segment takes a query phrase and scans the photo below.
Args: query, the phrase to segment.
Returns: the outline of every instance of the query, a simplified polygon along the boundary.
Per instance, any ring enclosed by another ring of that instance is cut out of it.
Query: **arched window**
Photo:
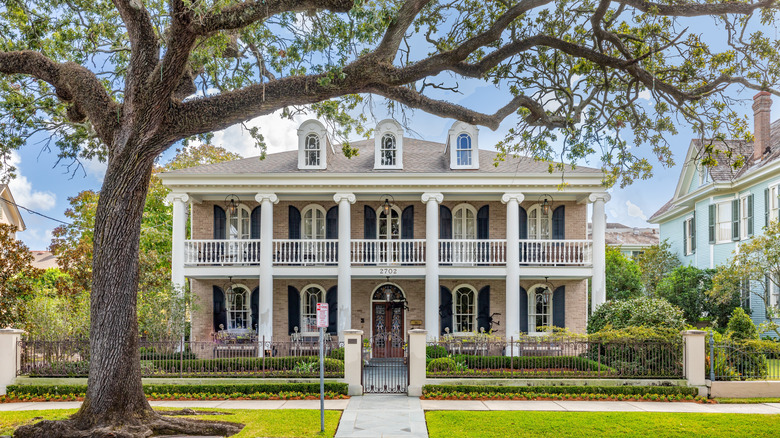
[[[396,153],[397,151],[396,138],[393,134],[387,133],[382,136],[380,155],[381,153],[380,161],[381,166],[396,166]]]
[[[546,286],[538,285],[529,289],[529,293],[528,302],[529,306],[528,310],[529,332],[533,333],[537,333],[545,331],[551,327],[552,323],[552,291]]]
[[[475,208],[467,204],[463,204],[456,206],[453,212],[453,239],[476,239],[477,235],[476,216],[476,212]]]
[[[534,205],[528,212],[528,239],[551,239],[552,218],[549,210],[546,215],[540,205]]]
[[[454,327],[454,332],[475,332],[477,309],[476,303],[477,299],[476,289],[468,285],[463,285],[456,288],[453,295],[453,305]]]
[[[318,331],[316,321],[316,311],[317,303],[325,302],[325,292],[323,288],[317,285],[311,285],[304,288],[301,295],[302,302],[301,305],[301,333],[314,333]],[[336,311],[333,309],[329,311]]]
[[[324,239],[326,236],[326,212],[320,205],[310,205],[305,208],[302,217],[302,239]]]
[[[250,315],[249,306],[250,296],[248,288],[242,285],[233,285],[227,290],[226,302],[226,306],[228,314],[228,330],[233,331],[237,331],[246,330],[252,327],[252,321],[250,321]]]
[[[228,220],[227,239],[250,239],[250,210],[244,205],[242,204],[237,206],[234,210],[228,209],[229,221]]]
[[[471,135],[464,133],[457,136],[456,146],[457,166],[470,166],[472,162],[472,146]]]
[[[306,166],[320,166],[320,139],[318,135],[314,133],[311,133],[306,136],[305,141],[304,147],[305,163]]]
[[[378,239],[400,239],[401,221],[401,211],[396,207],[390,207],[388,212],[385,212],[384,208],[380,208],[377,217],[377,221]]]

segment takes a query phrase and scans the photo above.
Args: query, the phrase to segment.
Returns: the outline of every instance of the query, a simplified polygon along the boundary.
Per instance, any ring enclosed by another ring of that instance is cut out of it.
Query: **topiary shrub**
[[[640,327],[638,326],[665,328],[676,330],[683,330],[685,323],[683,311],[665,300],[646,297],[633,298],[635,299],[607,301],[596,309],[588,320],[587,333],[596,333],[610,326],[614,329],[622,329],[628,327]]]
[[[737,307],[733,311],[727,327],[726,335],[730,340],[735,341],[758,340],[759,338],[758,330],[750,317],[745,312],[743,308]]]
[[[456,362],[452,358],[446,357],[434,359],[427,365],[427,372],[453,372],[456,370],[457,366]]]
[[[445,357],[448,355],[446,350],[444,346],[440,345],[432,345],[426,347],[426,357],[429,359],[435,359]]]

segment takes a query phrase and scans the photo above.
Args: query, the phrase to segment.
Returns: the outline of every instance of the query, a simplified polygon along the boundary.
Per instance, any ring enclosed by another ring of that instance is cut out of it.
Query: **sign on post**
[[[329,323],[329,318],[328,303],[317,303],[316,312],[317,327],[319,328],[319,344],[320,366],[320,407],[321,413],[320,417],[321,421],[321,432],[324,432],[324,329],[328,327]]]
[[[317,303],[316,312],[317,328],[327,328],[329,324],[329,311],[327,303]]]

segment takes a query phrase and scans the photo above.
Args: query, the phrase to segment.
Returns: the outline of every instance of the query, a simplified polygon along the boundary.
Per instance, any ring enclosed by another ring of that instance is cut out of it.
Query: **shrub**
[[[607,328],[620,329],[633,326],[639,326],[665,328],[680,331],[685,327],[685,320],[682,311],[665,300],[645,297],[626,300],[607,301],[594,311],[588,321],[588,333],[595,333]]]
[[[734,310],[728,324],[726,333],[728,338],[733,341],[759,340],[758,330],[752,320],[741,307],[734,308]]]
[[[345,350],[343,346],[339,348],[333,349],[327,356],[330,358],[337,359],[343,361],[344,361]]]
[[[454,372],[457,366],[456,362],[452,358],[446,357],[434,359],[427,365],[427,372]]]
[[[436,359],[445,357],[448,355],[447,351],[445,347],[441,345],[431,345],[426,347],[426,357],[429,359]]]

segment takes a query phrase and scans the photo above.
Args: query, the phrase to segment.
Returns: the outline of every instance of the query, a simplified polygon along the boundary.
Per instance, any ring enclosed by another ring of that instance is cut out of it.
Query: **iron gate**
[[[380,333],[364,340],[363,345],[363,361],[362,382],[364,393],[407,393],[409,376],[408,371],[408,340],[397,334],[389,333]]]

